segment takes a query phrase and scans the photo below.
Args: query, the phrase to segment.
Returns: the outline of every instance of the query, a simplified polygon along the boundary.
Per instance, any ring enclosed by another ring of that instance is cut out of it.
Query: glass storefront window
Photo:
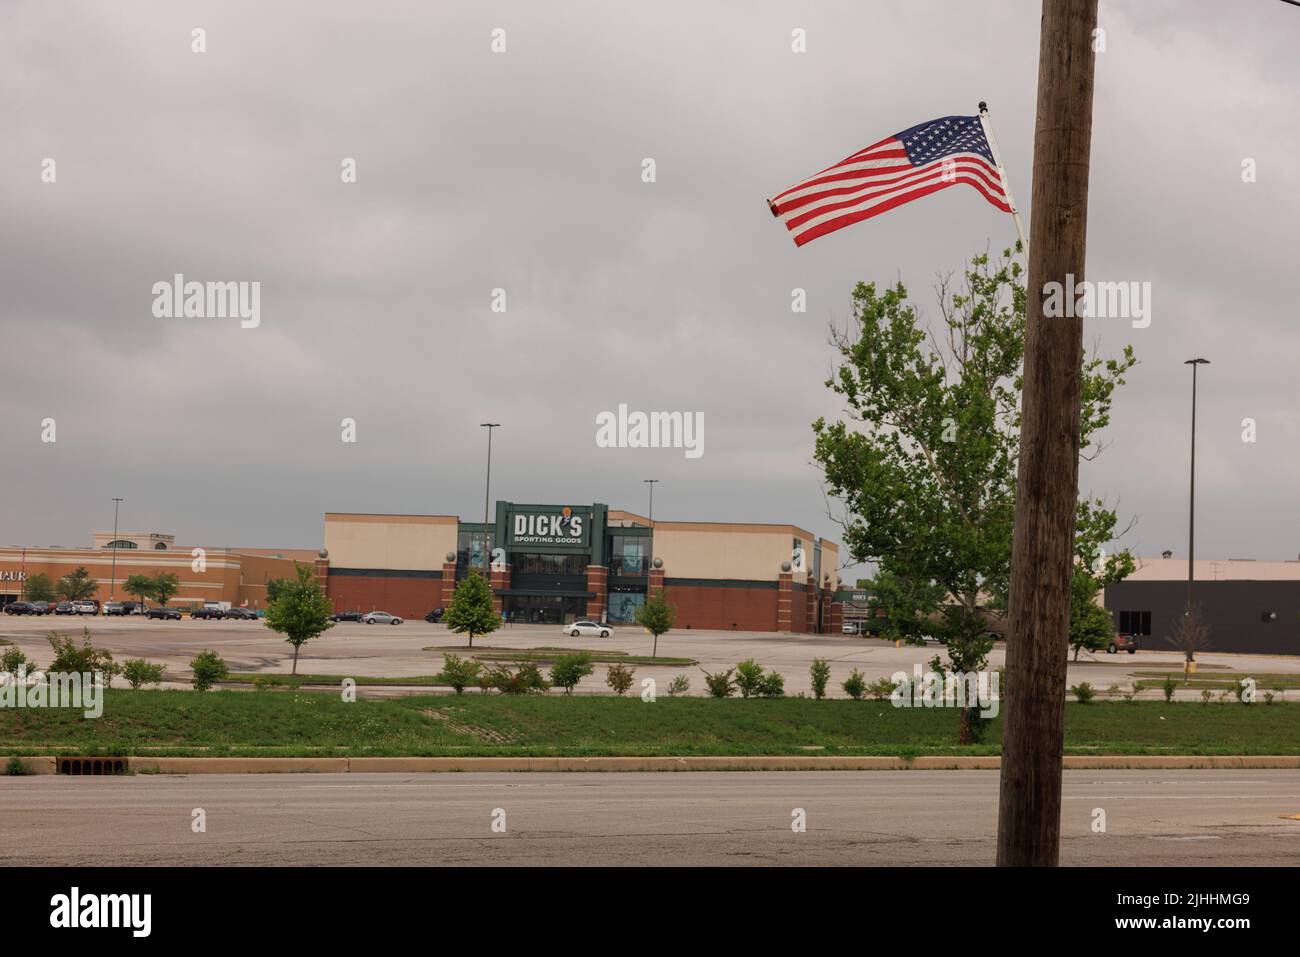
[[[642,576],[646,574],[646,566],[647,538],[616,535],[610,538],[610,574],[616,576]]]
[[[490,550],[493,542],[493,537],[490,532],[476,531],[459,531],[458,535],[457,550],[457,568],[458,576],[463,576],[470,568],[477,568],[481,574],[485,563],[485,551]]]
[[[520,553],[516,553],[511,556],[512,575],[517,576],[535,576],[539,575],[553,577],[576,576],[585,579],[590,558],[586,553],[568,554]]]
[[[637,610],[645,605],[645,595],[641,593],[610,593],[608,597],[608,620],[612,623],[635,623]]]

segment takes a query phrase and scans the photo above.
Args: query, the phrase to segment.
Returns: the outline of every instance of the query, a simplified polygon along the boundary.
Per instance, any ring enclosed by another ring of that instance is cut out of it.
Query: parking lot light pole
[[[487,526],[488,522],[490,491],[491,449],[492,431],[495,427],[500,427],[500,423],[481,423],[480,426],[488,429],[487,469],[485,487],[484,528],[483,532],[484,538],[484,578],[490,582],[490,554],[491,548],[489,543]]]
[[[117,535],[118,529],[118,517],[119,507],[123,499],[119,497],[114,497],[115,509],[114,528],[112,546],[112,565],[110,581],[110,601],[114,599],[116,574],[115,572],[116,554],[118,543]]]
[[[1186,360],[1184,364],[1191,365],[1193,370],[1191,420],[1190,463],[1189,504],[1189,544],[1187,606],[1187,615],[1191,616],[1193,607],[1194,557],[1194,506],[1195,484],[1195,439],[1197,367],[1202,364],[1210,364],[1208,359],[1201,358]]]

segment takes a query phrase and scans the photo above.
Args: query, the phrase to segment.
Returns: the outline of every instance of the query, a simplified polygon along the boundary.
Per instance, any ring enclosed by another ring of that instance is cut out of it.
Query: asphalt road
[[[0,863],[7,865],[324,865],[987,865],[993,861],[998,783],[994,771],[875,772],[320,774],[6,778],[0,786]],[[1284,819],[1300,813],[1300,771],[1066,771],[1062,863],[1076,865],[1300,865],[1300,820]],[[795,808],[806,811],[806,833],[791,828]],[[195,808],[204,809],[206,832],[191,829]],[[1097,808],[1106,813],[1106,833],[1092,832]],[[505,812],[505,833],[491,829],[497,808]]]

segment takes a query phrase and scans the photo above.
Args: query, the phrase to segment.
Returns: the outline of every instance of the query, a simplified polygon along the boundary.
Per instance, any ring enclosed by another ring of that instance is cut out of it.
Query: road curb
[[[813,771],[999,770],[999,756],[921,756],[911,759],[894,756],[795,755],[791,756],[514,757],[342,757],[331,758],[128,757],[129,771],[143,774],[349,773],[526,772]],[[1242,769],[1300,769],[1300,756],[1228,756],[1068,755],[1062,760],[1066,770],[1129,769],[1169,770]],[[56,774],[55,756],[21,757],[25,769],[32,774]]]

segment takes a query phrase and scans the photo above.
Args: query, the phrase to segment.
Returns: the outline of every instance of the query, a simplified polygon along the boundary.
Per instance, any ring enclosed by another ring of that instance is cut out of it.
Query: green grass
[[[545,696],[518,698],[475,693],[344,702],[337,693],[151,690],[108,690],[102,718],[88,721],[71,709],[0,710],[0,753],[70,753],[255,755],[569,755],[998,754],[1001,722],[993,721],[986,743],[962,748],[955,744],[957,714],[951,709],[895,709],[886,702],[800,699],[752,700],[660,697],[653,705],[632,697]],[[1066,752],[1083,754],[1300,754],[1300,704],[1255,705],[1145,702],[1066,705]]]
[[[1184,682],[1184,674],[1180,671],[1168,672],[1134,672],[1141,679],[1137,683],[1140,688],[1158,688],[1162,686],[1165,677],[1172,677],[1177,681],[1180,688],[1207,689],[1217,690],[1222,689],[1236,690],[1242,680],[1249,677],[1255,679],[1257,691],[1261,696],[1264,691],[1300,688],[1300,674],[1292,673],[1265,673],[1253,674],[1242,672],[1229,675],[1211,675],[1203,677],[1199,674]]]
[[[229,675],[222,683],[243,684],[252,685],[255,679],[262,679],[262,683],[272,687],[297,689],[303,685],[325,685],[339,687],[345,678],[351,678],[359,686],[412,686],[449,687],[435,675],[403,677],[308,674],[291,675],[275,673],[250,673],[236,672]]]
[[[699,664],[698,660],[681,657],[659,657],[632,655],[622,652],[590,652],[593,663],[603,664],[662,665],[667,666],[692,667]],[[505,651],[482,653],[475,651],[468,656],[484,662],[500,662],[529,661],[539,664],[553,663],[561,652],[544,652],[540,651],[510,652]],[[572,648],[561,653],[572,653]]]

